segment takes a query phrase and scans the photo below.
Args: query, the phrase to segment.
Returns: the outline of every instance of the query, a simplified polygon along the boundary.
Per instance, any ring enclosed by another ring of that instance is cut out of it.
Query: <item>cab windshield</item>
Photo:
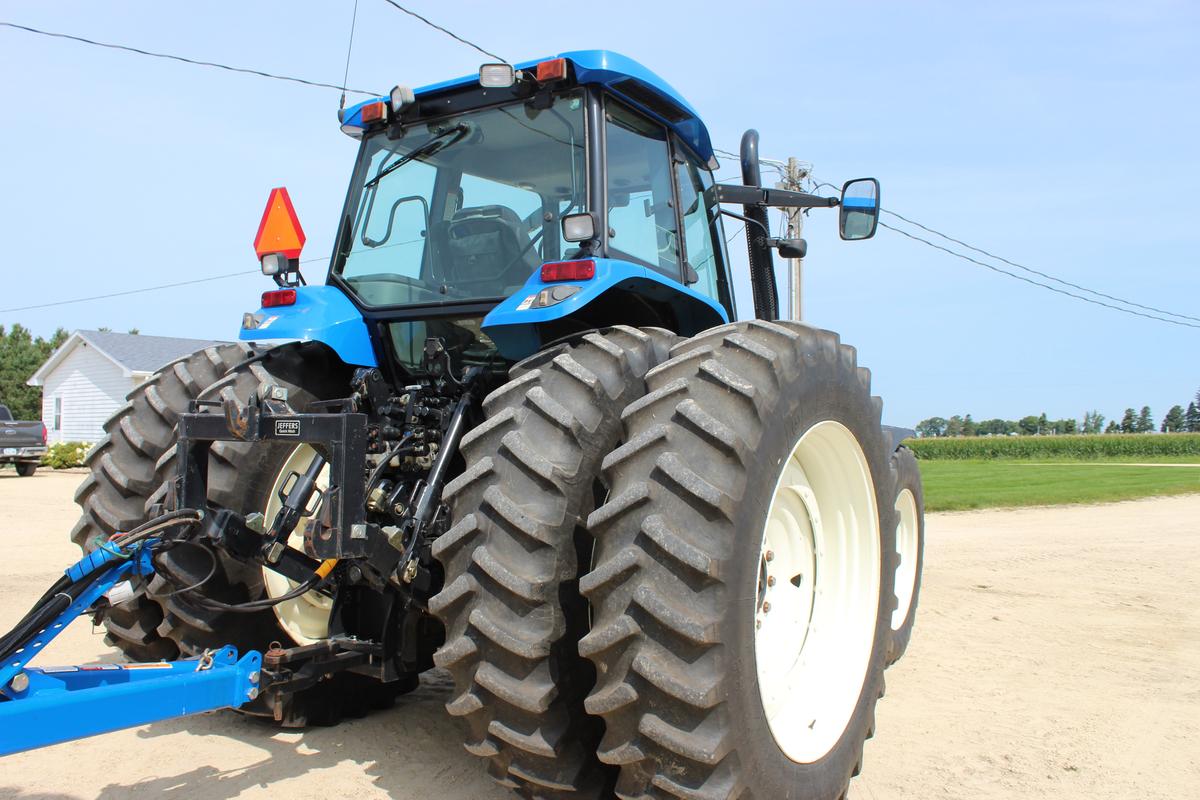
[[[543,262],[573,257],[577,247],[561,239],[560,217],[586,209],[584,101],[581,91],[557,95],[546,108],[536,108],[532,102],[490,108],[384,130],[368,138],[362,146],[342,226],[333,270],[369,306],[445,304],[502,299],[514,293]]]

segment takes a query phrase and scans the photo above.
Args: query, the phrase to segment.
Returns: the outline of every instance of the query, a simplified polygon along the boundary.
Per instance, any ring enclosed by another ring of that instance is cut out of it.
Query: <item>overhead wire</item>
[[[420,14],[409,9],[394,0],[383,0],[387,3],[402,12],[417,19],[428,26],[452,38],[501,63],[510,64],[507,60],[483,48],[477,44],[433,22]]]
[[[75,35],[41,29],[25,25],[0,20],[0,26],[23,31],[41,36],[68,40],[92,46],[116,50],[161,59],[277,80],[295,83],[317,88],[327,88],[360,95],[379,96],[379,93],[296,77],[277,74],[255,69],[190,58],[183,56],[146,50],[130,46],[101,41]]]
[[[1186,315],[1151,306],[1141,304],[1085,287],[1012,261],[926,226],[889,209],[880,209],[887,214],[948,241],[958,244],[968,249],[1022,270],[1045,278],[1060,284],[1127,305],[1153,312],[1183,319],[1200,322],[1200,317]]]
[[[0,309],[0,313],[9,313],[46,308],[125,296],[232,278],[252,274],[259,274],[261,269],[254,269],[216,275],[159,285],[79,298],[25,306]],[[328,257],[303,260],[301,264],[329,261]]]
[[[1034,280],[971,257],[950,248],[945,247],[881,221],[880,226],[938,250],[995,272],[1056,293],[1096,305],[1147,319],[1193,328],[1200,328],[1200,317],[1189,316],[1142,304],[1082,286],[996,255],[910,219],[900,214],[881,207],[880,211],[946,240],[1029,273],[1094,296],[1088,297]],[[838,186],[812,178],[815,190],[825,187],[838,191]],[[1094,299],[1100,297],[1124,305],[1120,306]],[[1139,308],[1153,313],[1141,313],[1132,309]]]
[[[880,226],[953,256],[1020,281],[1089,303],[1132,315],[1185,327],[1200,329],[1200,325],[1148,314],[1108,303],[1062,289],[1025,277],[942,246],[879,220]]]

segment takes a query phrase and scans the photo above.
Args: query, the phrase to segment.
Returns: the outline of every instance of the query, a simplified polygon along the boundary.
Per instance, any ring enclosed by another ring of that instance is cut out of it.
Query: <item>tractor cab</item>
[[[361,142],[331,261],[328,284],[349,299],[356,314],[386,327],[386,360],[410,366],[419,361],[425,339],[434,335],[479,353],[496,348],[509,360],[525,356],[547,341],[618,321],[695,332],[733,318],[734,303],[711,169],[715,163],[707,131],[692,108],[660,78],[628,58],[602,51],[583,51],[519,65],[485,65],[478,74],[412,91],[398,86],[389,97],[370,100],[342,111],[342,130]],[[279,334],[278,321],[274,331],[244,331],[246,339]]]
[[[750,222],[751,276],[757,316],[770,319],[778,316],[770,247],[802,248],[802,243],[770,238],[765,207],[837,205],[838,200],[760,188],[755,135],[743,143],[743,187],[716,185],[712,171],[717,164],[708,132],[691,106],[662,79],[631,59],[606,51],[580,51],[516,65],[487,64],[477,74],[415,90],[397,85],[390,95],[351,106],[340,114],[342,131],[362,141],[339,225],[326,288],[287,295],[288,302],[312,306],[310,314],[247,315],[242,339],[321,338],[347,363],[410,371],[420,365],[428,338],[444,342],[457,366],[522,359],[547,343],[613,324],[660,326],[688,336],[737,318],[722,223],[722,202],[743,204]],[[860,185],[858,213],[843,207],[843,228],[859,239],[874,223],[877,183]],[[295,283],[296,259],[273,271],[281,284]]]

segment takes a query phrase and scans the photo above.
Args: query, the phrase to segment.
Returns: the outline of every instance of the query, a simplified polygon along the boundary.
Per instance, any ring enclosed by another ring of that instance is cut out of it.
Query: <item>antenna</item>
[[[348,72],[351,58],[356,22],[358,0],[355,0],[352,15],[352,22],[350,30],[347,52],[341,95],[339,103],[339,111],[344,109],[346,97],[346,84],[348,80]]]

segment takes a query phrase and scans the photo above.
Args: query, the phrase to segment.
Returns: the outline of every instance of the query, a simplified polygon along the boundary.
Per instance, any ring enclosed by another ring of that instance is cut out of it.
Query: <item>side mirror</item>
[[[561,220],[562,234],[565,241],[575,243],[588,241],[596,238],[596,217],[590,211],[563,216]]]
[[[791,239],[777,239],[773,244],[777,249],[781,257],[788,259],[802,259],[806,257],[807,245],[806,241],[802,238],[793,238]]]
[[[843,186],[840,204],[839,229],[841,239],[849,241],[869,239],[876,233],[880,204],[879,182],[872,177],[847,181]]]

